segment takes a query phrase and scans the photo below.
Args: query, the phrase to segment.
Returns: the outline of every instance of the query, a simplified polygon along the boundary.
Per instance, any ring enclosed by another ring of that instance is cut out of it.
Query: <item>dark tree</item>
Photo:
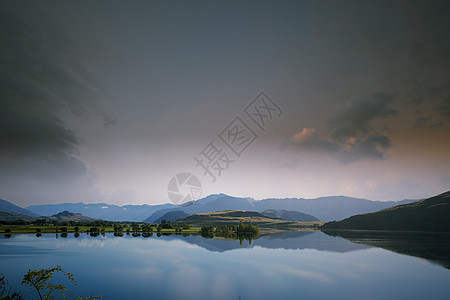
[[[38,294],[40,299],[51,299],[52,295],[55,291],[60,291],[60,297],[64,297],[65,293],[69,293],[69,290],[64,285],[60,284],[54,284],[49,281],[52,279],[54,273],[58,272],[64,274],[72,283],[77,284],[72,274],[67,272],[67,273],[62,270],[61,266],[57,265],[55,268],[42,269],[38,271],[30,270],[25,274],[23,279],[22,284],[32,287],[36,290]]]

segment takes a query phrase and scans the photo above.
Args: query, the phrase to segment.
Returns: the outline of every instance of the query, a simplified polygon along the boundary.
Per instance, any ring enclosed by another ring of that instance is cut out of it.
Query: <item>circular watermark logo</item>
[[[196,200],[200,198],[202,193],[202,188],[200,180],[194,175],[190,173],[184,172],[186,173],[180,173],[175,176],[169,181],[168,188],[168,195],[170,200],[175,204],[182,204],[189,201]]]

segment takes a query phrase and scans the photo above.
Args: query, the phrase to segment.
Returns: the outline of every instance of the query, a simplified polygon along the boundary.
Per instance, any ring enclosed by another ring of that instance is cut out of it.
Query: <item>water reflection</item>
[[[383,248],[398,253],[423,258],[439,264],[448,269],[450,269],[450,233],[438,233],[416,232],[398,232],[376,231],[347,231],[325,230],[323,232],[331,236],[344,238],[352,242],[365,245]]]
[[[292,250],[313,249],[323,251],[341,252],[341,253],[377,247],[389,250],[398,253],[423,258],[441,265],[450,270],[450,233],[391,232],[375,231],[345,231],[327,230],[322,232],[314,231],[292,231],[269,234],[261,234],[239,235],[235,233],[181,233],[159,232],[155,234],[150,232],[126,234],[126,238],[163,238],[167,240],[179,240],[215,252],[223,252],[243,248],[261,247],[267,249],[281,249]],[[123,232],[108,233],[90,232],[85,234],[91,238],[124,237]],[[68,234],[64,232],[59,234],[46,234],[36,233],[35,236],[39,238],[45,237],[68,238]],[[20,235],[3,234],[0,238],[9,239]],[[81,233],[75,232],[72,237],[79,238]]]
[[[286,232],[270,234],[254,235],[243,235],[239,236],[233,233],[223,234],[206,234],[202,235],[194,234],[187,236],[168,235],[168,239],[180,239],[185,242],[201,247],[210,251],[219,252],[229,251],[241,248],[247,248],[260,247],[268,249],[282,249],[293,250],[312,249],[336,252],[346,252],[370,248],[369,246],[353,243],[345,239],[332,237],[317,231],[297,231],[295,232]]]
[[[236,240],[234,241],[239,240],[239,245],[242,246],[244,241],[248,241],[248,245],[251,245],[253,240],[258,238],[261,236],[258,234],[254,234],[250,233],[246,234],[240,234],[232,232],[222,232],[218,233],[206,232],[202,232],[200,236],[206,239],[215,239]]]
[[[289,249],[293,250],[310,249],[323,250],[337,252],[346,252],[370,248],[369,246],[351,242],[345,239],[338,238],[315,231],[294,231],[269,234],[248,234],[224,233],[195,233],[165,232],[149,233],[151,232],[139,233],[127,233],[119,232],[109,233],[87,232],[86,235],[91,238],[105,237],[148,238],[159,238],[163,237],[167,240],[181,240],[190,244],[198,246],[210,251],[219,252],[223,252],[241,248],[251,248],[257,246],[268,249]],[[52,236],[57,239],[70,237],[68,233],[43,234],[39,233],[35,236],[49,238]],[[19,235],[4,234],[4,238],[18,237]],[[73,235],[74,238],[80,238],[80,233],[76,232]]]
[[[199,234],[159,234],[135,236],[124,233],[108,233],[96,236],[82,234],[77,238],[70,232],[66,238],[55,239],[55,234],[43,234],[37,239],[34,234],[13,234],[9,239],[0,234],[0,269],[11,281],[19,284],[28,269],[38,269],[58,264],[75,275],[79,284],[78,294],[84,296],[102,294],[105,299],[148,299],[150,294],[153,299],[240,299],[285,299],[391,299],[430,299],[447,299],[450,292],[449,270],[415,257],[403,255],[362,243],[360,237],[354,242],[341,237],[318,232],[301,231],[280,233],[248,238],[231,235],[204,238]],[[386,239],[371,236],[372,242]]]

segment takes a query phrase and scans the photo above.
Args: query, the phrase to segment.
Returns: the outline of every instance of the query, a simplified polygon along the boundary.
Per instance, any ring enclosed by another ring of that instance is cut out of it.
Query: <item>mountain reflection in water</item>
[[[357,244],[341,238],[329,236],[317,231],[297,231],[293,232],[285,232],[261,235],[258,237],[254,237],[250,240],[247,238],[241,245],[239,238],[226,238],[219,236],[212,238],[206,238],[199,235],[182,236],[178,235],[170,235],[169,238],[174,239],[180,239],[191,244],[197,245],[210,251],[222,252],[245,247],[249,248],[256,247],[260,247],[270,249],[289,249],[293,250],[312,249],[339,252],[346,252],[370,248],[369,246]]]
[[[432,262],[436,263],[450,270],[450,233],[407,232],[368,231],[344,230],[324,230],[325,233],[333,237],[341,237],[357,244],[383,248],[398,253],[423,258]]]

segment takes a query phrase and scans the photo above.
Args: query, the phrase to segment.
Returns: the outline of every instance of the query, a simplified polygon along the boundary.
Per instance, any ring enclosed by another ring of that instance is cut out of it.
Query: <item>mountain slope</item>
[[[396,206],[373,213],[364,214],[360,215],[356,215],[341,221],[327,223],[322,226],[322,229],[347,229],[370,230],[386,230],[409,231],[425,231],[450,232],[450,191],[442,194],[426,199],[407,204]]]
[[[0,199],[0,210],[2,211],[11,212],[24,215],[35,217],[37,217],[40,215],[25,209],[13,204],[12,203],[2,199]]]
[[[162,220],[164,220],[172,222],[185,218],[189,216],[188,214],[182,211],[170,211],[159,218],[153,223],[161,223]],[[146,222],[145,220],[144,222]]]
[[[35,221],[39,219],[45,219],[49,221],[60,221],[58,222],[64,221],[87,222],[95,221],[96,219],[84,216],[84,215],[76,213],[72,213],[68,211],[61,212],[52,216],[48,217],[33,217],[25,215],[12,212],[0,211],[0,221],[20,221],[18,220],[30,222]]]
[[[268,216],[274,218],[280,218],[284,220],[292,221],[309,222],[314,221],[318,221],[320,220],[311,215],[296,211],[279,210],[271,209],[267,209],[260,213],[263,215]]]
[[[258,212],[267,209],[273,209],[297,211],[312,215],[323,221],[339,220],[358,214],[373,212],[400,204],[408,203],[413,200],[405,200],[397,202],[393,201],[373,201],[365,199],[342,196],[330,196],[311,199],[298,199],[294,198],[282,199],[266,199],[259,201],[256,206]]]
[[[0,209],[0,221],[16,221],[18,220],[27,221],[27,222],[36,220],[36,218],[27,215],[15,213],[14,212],[2,211]]]

